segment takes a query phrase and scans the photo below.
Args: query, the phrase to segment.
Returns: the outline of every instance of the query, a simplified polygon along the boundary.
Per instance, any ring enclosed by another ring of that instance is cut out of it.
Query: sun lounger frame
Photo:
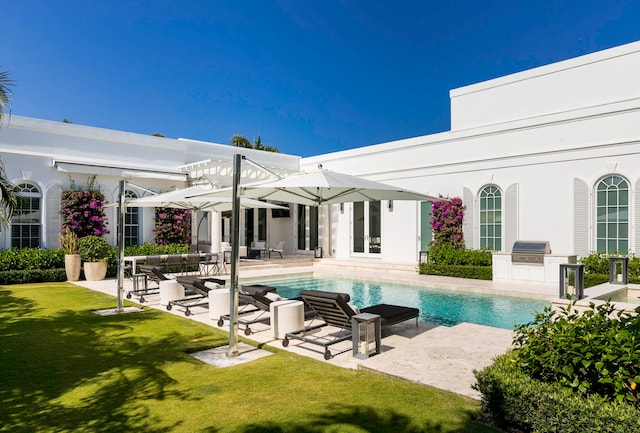
[[[304,329],[286,334],[282,344],[286,348],[289,344],[289,340],[293,339],[320,346],[324,348],[324,357],[327,361],[337,354],[331,353],[328,347],[352,338],[351,318],[357,314],[348,303],[350,299],[349,294],[321,291],[303,290],[300,295],[304,302],[317,312],[317,316],[325,323],[319,324],[314,324],[315,319],[310,322]],[[384,304],[363,308],[359,313],[368,313],[380,315],[382,327],[387,327],[408,320],[415,319],[417,327],[420,311],[416,308]],[[306,337],[324,326],[332,326],[340,329],[337,335],[330,338],[323,336]],[[339,353],[347,352],[349,348]]]

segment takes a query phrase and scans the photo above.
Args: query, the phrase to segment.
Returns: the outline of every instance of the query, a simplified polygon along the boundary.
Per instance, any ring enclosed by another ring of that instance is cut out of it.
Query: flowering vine
[[[164,245],[173,243],[182,244],[191,244],[191,211],[187,209],[169,208],[155,208],[155,227],[154,231],[155,239],[155,243],[159,245]]]
[[[107,221],[104,211],[104,207],[105,198],[102,192],[94,188],[95,176],[88,184],[86,190],[80,191],[75,189],[73,182],[70,189],[62,192],[61,197],[61,210],[62,228],[61,232],[64,233],[69,229],[80,238],[91,235],[102,236],[109,233],[106,227]]]
[[[446,201],[434,201],[431,213],[432,218],[430,223],[434,234],[434,238],[433,245],[449,244],[456,248],[463,248],[465,247],[462,225],[465,208],[460,197],[454,197]],[[444,198],[441,194],[440,198]]]

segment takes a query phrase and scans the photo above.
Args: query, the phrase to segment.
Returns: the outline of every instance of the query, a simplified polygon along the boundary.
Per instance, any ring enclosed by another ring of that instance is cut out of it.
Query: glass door
[[[297,248],[301,251],[306,251],[313,250],[317,247],[319,242],[318,219],[318,207],[314,206],[308,206],[297,204]]]
[[[428,251],[430,247],[430,243],[432,240],[433,234],[431,224],[431,220],[432,202],[425,201],[420,203],[420,207],[421,211],[420,216],[420,251]]]
[[[371,201],[367,202],[353,202],[352,227],[352,251],[353,255],[373,256],[381,254],[381,201]]]

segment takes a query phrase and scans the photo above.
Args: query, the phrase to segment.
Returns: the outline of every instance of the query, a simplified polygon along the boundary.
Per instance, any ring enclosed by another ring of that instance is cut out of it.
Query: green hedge
[[[28,270],[35,269],[49,269],[64,268],[64,253],[61,249],[55,250],[46,250],[38,248],[23,248],[21,249],[8,249],[0,251],[0,271]]]
[[[533,379],[518,370],[512,351],[496,358],[491,366],[475,373],[477,383],[474,388],[482,393],[481,405],[483,409],[498,427],[511,431],[546,433],[556,432],[571,433],[599,432],[606,433],[636,433],[640,424],[640,412],[627,404],[610,402],[596,395],[583,396],[572,391]]]
[[[584,273],[584,280],[585,288],[592,287],[601,284],[609,282],[609,274]],[[629,283],[640,284],[640,278],[638,277],[629,276]]]
[[[25,283],[48,282],[59,282],[67,280],[65,269],[44,269],[42,270],[38,269],[22,270],[0,271],[0,284],[18,284]]]
[[[482,266],[492,266],[492,254],[490,250],[477,250],[461,248],[455,248],[449,244],[439,244],[431,247],[428,252],[428,262],[440,265],[459,265]]]
[[[0,250],[0,284],[12,284],[38,282],[66,281],[66,276],[64,270],[64,253],[63,249],[47,250],[36,248],[25,248]],[[149,244],[135,246],[129,246],[125,248],[125,256],[164,254],[183,254],[188,253],[188,246],[180,244],[157,245]],[[117,247],[110,247],[109,254],[107,277],[115,277],[117,273]]]
[[[419,264],[419,274],[448,276],[462,278],[488,280],[492,280],[492,253],[488,250],[475,250],[460,248],[455,248],[448,244],[433,245],[428,252],[428,262]]]
[[[456,265],[444,265],[429,263],[422,263],[419,267],[420,274],[435,275],[448,276],[462,278],[486,280],[492,280],[492,267],[482,266]]]

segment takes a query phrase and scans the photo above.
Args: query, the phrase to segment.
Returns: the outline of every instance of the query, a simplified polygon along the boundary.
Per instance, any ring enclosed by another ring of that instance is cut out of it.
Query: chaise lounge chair
[[[270,320],[270,306],[272,302],[279,299],[283,299],[276,294],[276,288],[271,286],[259,285],[245,285],[241,286],[238,294],[240,303],[244,304],[242,309],[238,313],[238,323],[244,325],[244,332],[248,337],[252,332],[250,325],[257,323],[264,323]],[[317,313],[305,304],[305,320],[315,317]],[[223,327],[224,321],[230,319],[229,315],[222,315],[218,321],[218,326]],[[303,300],[300,298],[295,298],[295,300]],[[251,313],[251,317],[241,317],[250,315]]]
[[[351,325],[351,318],[355,315],[361,313],[375,314],[381,316],[381,324],[383,328],[415,318],[417,326],[420,311],[416,308],[385,304],[381,304],[364,308],[357,312],[347,303],[351,300],[349,294],[310,290],[303,290],[300,297],[313,309],[324,323],[314,325],[312,320],[303,330],[286,334],[282,344],[287,348],[290,338],[325,347],[324,358],[327,360],[333,357],[328,347],[332,345],[352,338]],[[340,328],[339,333],[332,338],[306,337],[318,329],[328,325]]]
[[[244,332],[248,337],[252,332],[250,325],[257,323],[262,323],[269,320],[269,316],[264,316],[269,311],[269,307],[271,300],[267,297],[267,293],[276,293],[276,287],[261,285],[243,285],[238,287],[238,299],[241,307],[238,311],[238,323],[244,326]],[[220,327],[224,326],[225,320],[230,320],[230,314],[220,316],[217,325]],[[242,316],[251,315],[250,319]]]
[[[132,278],[134,279],[134,289],[126,293],[126,298],[130,299],[134,296],[138,297],[140,303],[145,303],[145,296],[159,293],[159,281],[170,279],[164,275],[157,266],[144,264],[146,265],[139,265],[138,268],[141,274],[132,274]],[[150,287],[149,282],[155,283],[155,287]]]
[[[213,287],[217,286],[222,288],[225,284],[225,281],[221,279],[211,278],[201,278],[190,276],[180,276],[175,280],[185,288],[185,297],[179,300],[169,301],[166,308],[169,312],[174,306],[177,307],[184,308],[184,313],[187,317],[191,315],[191,311],[190,308],[198,306],[204,306],[208,307],[209,302],[208,294],[212,287],[209,283],[213,283]]]

